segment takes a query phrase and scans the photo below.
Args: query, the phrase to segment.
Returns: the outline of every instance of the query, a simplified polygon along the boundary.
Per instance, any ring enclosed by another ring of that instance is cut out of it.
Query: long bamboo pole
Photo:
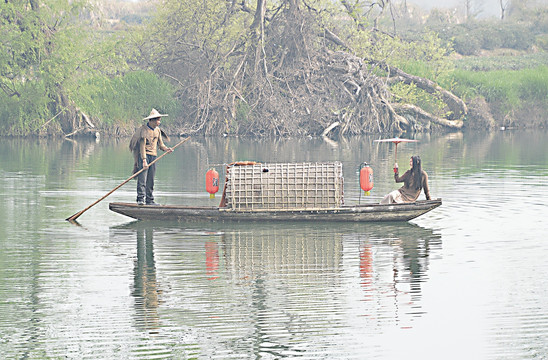
[[[84,209],[67,218],[66,221],[75,221],[79,217],[85,212],[98,203],[103,200],[110,195],[115,191],[137,176],[142,172],[146,170],[146,168],[142,168],[142,169],[138,171],[131,176],[106,194],[102,197]],[[171,148],[174,150],[185,142],[191,138],[187,137]],[[149,164],[148,165],[152,165],[158,161],[164,156],[168,154],[168,152],[165,152]]]

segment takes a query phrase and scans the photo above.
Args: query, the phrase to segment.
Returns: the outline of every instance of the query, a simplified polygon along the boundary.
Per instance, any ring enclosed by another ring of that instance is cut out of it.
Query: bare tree
[[[462,0],[462,4],[464,7],[465,17],[465,21],[469,21],[473,19],[479,15],[483,10],[483,0]]]
[[[510,0],[499,0],[500,7],[501,11],[501,20],[504,20],[505,18],[506,10],[507,10],[510,3]]]
[[[395,6],[392,0],[373,0],[369,1],[351,0],[340,0],[341,4],[345,7],[347,13],[355,22],[360,30],[365,30],[366,26],[365,25],[364,19],[372,19],[372,30],[379,31],[379,22],[385,14],[385,11],[389,11],[392,22],[393,32],[395,35],[396,31],[396,23]],[[405,1],[405,9],[408,9]]]

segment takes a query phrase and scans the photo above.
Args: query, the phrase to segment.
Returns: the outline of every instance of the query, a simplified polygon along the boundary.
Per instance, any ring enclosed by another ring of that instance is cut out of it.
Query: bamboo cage
[[[344,200],[342,164],[338,161],[328,163],[283,163],[240,165],[232,165],[227,167],[226,184],[226,206],[235,210],[288,209],[321,209],[342,207]]]

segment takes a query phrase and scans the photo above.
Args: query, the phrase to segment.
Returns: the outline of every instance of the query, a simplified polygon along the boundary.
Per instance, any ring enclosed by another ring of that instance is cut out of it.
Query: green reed
[[[181,112],[175,97],[175,87],[165,80],[150,72],[144,71],[135,71],[115,78],[97,77],[89,79],[81,86],[75,97],[76,101],[81,108],[98,119],[101,124],[107,125],[131,122],[142,118],[150,112],[151,108],[155,108],[162,112],[169,113],[172,118]],[[169,122],[169,118],[164,122]]]
[[[476,96],[483,96],[490,103],[496,103],[500,104],[508,109],[515,108],[530,102],[548,101],[548,66],[543,65],[535,68],[516,70],[473,71],[458,69],[453,73],[453,79],[456,84],[455,88],[455,92],[461,96],[468,98]]]

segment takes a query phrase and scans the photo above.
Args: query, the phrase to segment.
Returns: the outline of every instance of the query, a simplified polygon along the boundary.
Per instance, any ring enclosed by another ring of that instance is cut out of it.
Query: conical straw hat
[[[166,114],[160,114],[157,110],[153,108],[151,111],[149,116],[143,119],[144,120],[148,120],[157,118],[169,116]]]

